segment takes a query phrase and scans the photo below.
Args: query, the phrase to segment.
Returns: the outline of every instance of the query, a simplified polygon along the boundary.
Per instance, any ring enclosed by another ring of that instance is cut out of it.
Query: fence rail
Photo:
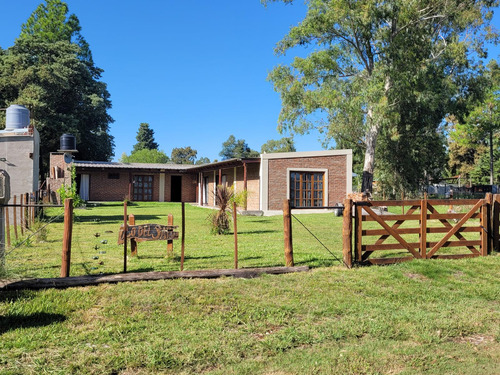
[[[352,267],[352,239],[354,239],[354,260],[359,263],[387,264],[417,259],[442,258],[460,258],[484,256],[494,248],[499,249],[499,229],[500,195],[493,195],[488,193],[484,199],[472,199],[452,200],[428,199],[400,201],[370,201],[354,202],[349,199],[345,199],[344,224],[344,261],[348,267]],[[401,207],[403,214],[398,214],[387,212],[388,207]],[[398,256],[380,256],[376,259],[374,254],[380,254],[399,251]],[[466,208],[464,212],[455,212],[452,207]],[[450,207],[443,213],[442,205]],[[351,224],[354,217],[354,226]]]

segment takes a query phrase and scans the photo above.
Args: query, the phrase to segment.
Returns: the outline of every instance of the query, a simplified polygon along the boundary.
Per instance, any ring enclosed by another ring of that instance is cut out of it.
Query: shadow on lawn
[[[61,314],[43,313],[33,313],[35,314],[23,315],[16,315],[0,316],[0,335],[8,331],[13,330],[20,328],[24,328],[39,327],[46,326],[55,323],[62,322],[66,320],[65,316]]]
[[[282,231],[276,230],[251,230],[249,231],[238,231],[238,235],[249,235],[256,234],[273,233],[279,233]]]
[[[90,223],[94,224],[115,223],[119,226],[123,221],[123,215],[98,215],[94,216],[75,216],[75,223]],[[162,216],[154,215],[135,215],[136,224],[152,223],[150,222],[154,220],[158,222],[153,224],[166,224],[167,220],[166,215]]]

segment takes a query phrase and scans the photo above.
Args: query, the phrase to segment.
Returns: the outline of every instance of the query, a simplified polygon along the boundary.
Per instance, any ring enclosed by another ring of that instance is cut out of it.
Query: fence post
[[[13,214],[14,230],[16,242],[18,239],[17,220],[17,197],[15,194],[13,198],[13,203],[14,207],[13,208]]]
[[[9,247],[11,246],[10,227],[9,208],[8,206],[5,211],[5,227],[6,233],[7,247]]]
[[[70,273],[71,244],[72,236],[73,212],[73,198],[67,198],[64,202],[64,230],[62,248],[62,256],[61,277],[69,277]]]
[[[185,202],[182,202],[181,207],[181,227],[182,231],[181,244],[181,261],[180,270],[183,271],[184,266],[185,238]]]
[[[173,257],[174,253],[173,252],[173,240],[169,239],[168,241],[167,239],[167,257]],[[173,216],[172,214],[168,214],[168,218],[167,225],[169,226],[173,226],[174,224]]]
[[[29,193],[25,193],[25,203],[24,214],[25,212],[24,221],[25,229],[28,230],[31,226],[30,210],[29,206],[30,202],[30,198]]]
[[[422,258],[422,259],[426,259],[427,255],[427,214],[428,208],[427,195],[425,194],[423,199],[421,201],[420,224],[420,254]]]
[[[137,240],[136,242],[135,238],[131,238],[130,241],[130,245],[131,256],[137,256],[137,249],[138,251]],[[135,217],[133,214],[129,214],[128,217],[128,221],[129,225],[135,225]]]
[[[493,222],[493,195],[492,193],[488,193],[486,194],[487,204],[487,221],[488,249],[488,253],[490,253],[494,247],[494,232],[493,227],[494,229]]]
[[[488,253],[488,247],[489,243],[488,234],[489,229],[488,220],[488,214],[489,202],[491,193],[487,193],[484,199],[480,209],[480,224],[482,229],[481,234],[481,255],[485,257]]]
[[[286,267],[294,267],[293,252],[293,242],[292,233],[291,210],[291,204],[290,200],[286,199],[283,202],[283,210],[284,232],[284,241],[285,263]]]
[[[124,204],[124,222],[123,226],[124,234],[124,242],[123,261],[123,273],[126,273],[127,271],[127,232],[128,228],[127,221],[127,202],[125,199]]]
[[[21,236],[24,236],[24,216],[23,218],[24,206],[23,201],[24,195],[22,194],[20,194],[20,214],[19,212],[20,220],[20,226]]]
[[[237,223],[237,219],[236,202],[233,202],[233,213],[232,211],[233,216],[234,234],[234,268],[238,270],[238,240]]]
[[[492,212],[493,217],[491,223],[492,221],[493,243],[493,249],[498,252],[500,249],[500,237],[499,233],[500,229],[500,194],[496,194],[494,195]]]
[[[343,262],[348,268],[352,268],[352,200],[348,198],[344,200],[343,223]]]

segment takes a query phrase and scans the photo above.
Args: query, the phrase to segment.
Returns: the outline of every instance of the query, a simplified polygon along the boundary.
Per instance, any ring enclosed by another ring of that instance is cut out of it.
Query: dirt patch
[[[417,280],[420,281],[425,281],[430,280],[427,277],[421,274],[413,273],[406,273],[405,276],[411,279]]]
[[[470,343],[474,345],[482,345],[494,342],[494,337],[489,335],[485,335],[477,334],[478,335],[474,335],[463,337],[454,338],[452,341],[458,343]]]

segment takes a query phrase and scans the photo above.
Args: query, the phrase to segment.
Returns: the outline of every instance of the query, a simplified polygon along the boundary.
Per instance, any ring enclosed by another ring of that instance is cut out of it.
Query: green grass
[[[178,280],[128,283],[61,290],[10,292],[0,294],[0,374],[11,374],[323,374],[498,374],[500,359],[499,256],[473,259],[417,261],[386,267],[367,267],[348,270],[342,267],[319,268],[307,273],[260,277],[256,279]]]
[[[122,272],[123,267],[123,245],[117,245],[119,227],[123,222],[123,205],[119,203],[109,203],[75,210],[71,258],[71,276],[79,275]],[[234,235],[211,235],[207,217],[211,211],[210,209],[186,205],[186,237],[184,270],[232,268],[234,264]],[[250,217],[238,216],[238,246],[240,267],[284,266],[283,220],[281,216],[265,217]],[[331,214],[318,214],[316,215],[299,215],[300,220],[333,252],[334,257],[302,227],[298,222],[294,221],[294,258],[297,265],[308,265],[313,267],[338,265],[336,258],[341,258],[342,250],[342,219]],[[46,241],[38,242],[33,238],[30,245],[7,250],[6,267],[9,276],[13,278],[24,277],[56,277],[60,275],[63,225],[62,217],[47,226],[48,233]],[[180,270],[180,239],[174,241],[174,258],[166,258],[166,241],[150,241],[138,243],[138,257],[128,257],[128,271],[163,271]],[[135,215],[136,224],[153,223],[166,224],[168,214],[173,213],[175,225],[181,225],[181,204],[159,202],[135,204],[128,207],[128,212]],[[54,208],[47,211],[49,218],[61,213],[61,209]]]
[[[140,282],[67,289],[0,293],[0,374],[287,374],[497,374],[500,361],[500,264],[498,255],[460,260],[422,260],[382,267],[344,268],[294,219],[294,255],[296,263],[313,266],[312,272],[275,276],[265,275],[256,279],[179,280]],[[71,275],[121,272],[123,247],[116,244],[123,211],[121,204],[108,204],[75,211]],[[238,217],[240,267],[284,265],[282,217]],[[206,220],[209,210],[186,205],[186,269],[229,268],[233,267],[233,236],[211,236]],[[8,250],[6,261],[8,277],[54,277],[60,273],[62,225],[61,221],[49,225],[46,241]],[[179,270],[180,241],[175,241],[175,258],[166,258],[166,245],[162,242],[139,243],[139,257],[129,258],[129,271]],[[329,214],[297,216],[337,257],[341,257],[342,219]],[[128,212],[136,215],[136,223],[166,223],[168,213],[173,213],[176,224],[180,224],[180,205],[167,203],[131,205]],[[48,214],[56,215],[58,208]]]

